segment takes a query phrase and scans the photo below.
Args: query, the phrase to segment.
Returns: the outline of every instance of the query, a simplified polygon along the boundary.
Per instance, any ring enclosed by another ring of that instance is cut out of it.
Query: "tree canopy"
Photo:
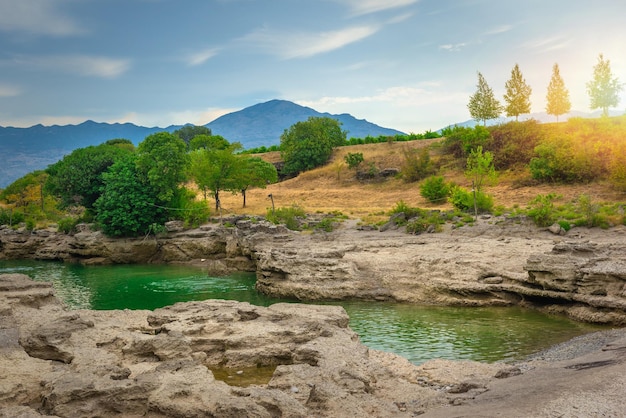
[[[211,136],[212,134],[211,129],[205,126],[197,126],[188,124],[173,132],[173,134],[183,140],[187,144],[189,144],[193,138],[199,135],[204,135]]]
[[[506,116],[515,116],[517,122],[519,114],[530,113],[531,106],[530,101],[530,97],[532,90],[523,77],[518,64],[515,65],[511,72],[511,77],[505,84],[506,92],[504,96],[504,100],[508,104],[505,106]]]
[[[236,176],[236,182],[242,194],[243,200],[243,207],[246,207],[246,193],[249,188],[253,187],[266,188],[267,184],[275,183],[278,179],[277,171],[274,165],[257,157],[252,157],[240,156],[240,169]]]
[[[284,174],[294,174],[320,166],[326,163],[331,156],[333,148],[344,144],[346,140],[346,132],[341,130],[341,123],[335,119],[327,117],[311,117],[306,121],[301,121],[294,124],[282,134],[280,139],[281,143],[280,149],[282,158],[285,163],[283,170]]]
[[[477,90],[470,98],[468,106],[469,111],[472,118],[478,120],[482,120],[484,125],[486,125],[486,120],[498,118],[502,111],[502,107],[499,101],[495,97],[493,92],[480,72],[478,72],[478,79]]]
[[[556,116],[556,120],[558,121],[559,116],[568,113],[571,109],[571,104],[569,96],[569,92],[566,88],[563,80],[560,74],[559,66],[555,63],[553,66],[552,75],[550,82],[548,86],[546,100],[547,100],[546,111],[548,114]]]
[[[591,100],[590,106],[591,110],[599,108],[602,109],[602,116],[608,116],[608,108],[615,107],[619,104],[619,94],[623,87],[618,78],[613,76],[610,65],[610,61],[604,59],[603,54],[600,54],[596,66],[594,66],[594,72],[593,79],[587,83],[587,90]]]
[[[137,151],[137,159],[136,161],[138,172],[144,176],[149,184],[158,192],[156,196],[161,203],[167,203],[173,198],[178,187],[186,178],[187,169],[189,158],[186,152],[187,146],[180,138],[167,132],[160,132],[147,136],[139,145]]]

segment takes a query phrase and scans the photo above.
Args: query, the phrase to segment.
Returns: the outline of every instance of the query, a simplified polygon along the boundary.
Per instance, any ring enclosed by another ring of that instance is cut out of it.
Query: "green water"
[[[369,347],[399,354],[417,364],[433,358],[462,359],[492,361],[517,359],[584,333],[602,328],[574,322],[559,316],[550,316],[519,308],[463,308],[422,306],[374,302],[332,302],[344,306],[350,317],[350,327],[359,334],[361,341]],[[184,301],[214,299],[230,299],[265,306],[286,300],[269,298],[254,290],[255,274],[242,273],[226,277],[210,277],[203,269],[185,266],[153,265],[86,266],[49,262],[23,261],[0,261],[0,273],[24,273],[36,280],[53,282],[57,294],[71,309],[153,309]]]

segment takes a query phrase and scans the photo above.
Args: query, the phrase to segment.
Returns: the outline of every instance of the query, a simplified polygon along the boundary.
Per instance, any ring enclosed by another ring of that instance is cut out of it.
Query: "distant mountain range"
[[[556,122],[556,117],[545,112],[538,112],[521,115],[519,116],[518,121],[524,121],[533,119],[541,123],[552,123]],[[571,118],[577,117],[586,118],[596,118],[601,116],[601,111],[589,112],[573,111],[559,117],[559,122],[563,122]],[[500,118],[491,119],[486,122],[487,126],[497,125],[516,120],[514,117],[498,117]],[[455,123],[448,126],[454,126],[473,127],[479,124],[482,125],[482,121],[477,121],[472,119],[461,122]],[[613,111],[609,111],[609,116],[619,116],[624,114],[624,111],[615,110]]]
[[[45,168],[76,149],[92,145],[97,145],[110,139],[121,138],[128,139],[137,144],[150,134],[162,131],[173,132],[183,126],[174,125],[164,128],[138,126],[130,123],[120,124],[99,123],[92,121],[87,121],[78,125],[52,126],[37,125],[27,128],[0,127],[0,188],[5,187],[18,178],[32,171]],[[404,134],[400,131],[382,127],[365,120],[360,120],[348,114],[333,115],[328,113],[322,113],[286,100],[272,100],[267,102],[254,105],[239,111],[224,115],[205,125],[210,128],[213,134],[220,135],[232,142],[241,142],[245,149],[278,144],[282,133],[296,122],[306,120],[310,117],[332,117],[342,123],[342,129],[348,132],[348,137],[358,137]]]

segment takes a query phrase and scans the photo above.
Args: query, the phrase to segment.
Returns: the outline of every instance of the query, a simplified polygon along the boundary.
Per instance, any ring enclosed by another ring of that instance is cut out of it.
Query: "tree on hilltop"
[[[470,97],[470,101],[468,107],[471,117],[476,120],[482,120],[485,127],[486,125],[486,120],[498,118],[502,111],[502,107],[499,101],[495,97],[492,90],[487,83],[482,74],[478,71],[478,78],[477,91]]]
[[[546,111],[548,114],[556,116],[556,120],[558,124],[560,115],[568,113],[571,109],[571,104],[569,96],[569,92],[566,88],[563,80],[560,75],[559,66],[555,63],[553,66],[552,76],[548,86],[546,100],[547,100]]]
[[[618,78],[613,76],[610,66],[610,61],[605,59],[601,53],[598,58],[598,62],[594,68],[594,73],[593,80],[587,83],[587,90],[591,100],[590,108],[593,110],[598,108],[602,109],[602,116],[608,116],[608,107],[616,107],[619,103],[619,92],[623,89],[623,85],[619,82]]]
[[[511,77],[505,84],[506,91],[504,98],[507,103],[505,110],[507,116],[515,116],[517,122],[519,114],[530,113],[531,106],[530,101],[530,97],[532,90],[530,86],[526,83],[517,63],[511,71]]]

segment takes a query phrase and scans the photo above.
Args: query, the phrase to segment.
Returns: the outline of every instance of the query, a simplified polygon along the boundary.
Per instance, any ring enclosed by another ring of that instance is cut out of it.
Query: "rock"
[[[549,230],[552,234],[559,235],[563,235],[566,231],[557,223],[555,223],[548,227],[548,232]]]

